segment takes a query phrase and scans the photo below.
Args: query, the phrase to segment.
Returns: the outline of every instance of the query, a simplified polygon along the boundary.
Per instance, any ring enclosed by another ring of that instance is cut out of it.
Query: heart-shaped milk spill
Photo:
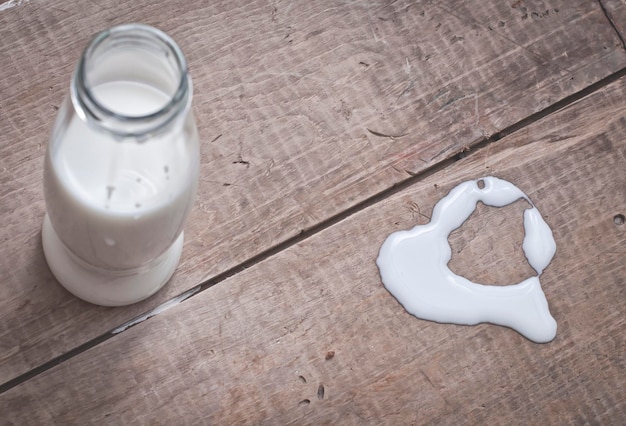
[[[377,262],[384,285],[409,313],[419,318],[438,322],[471,325],[487,322],[512,328],[531,340],[540,343],[548,342],[555,338],[557,326],[549,311],[548,304],[538,278],[556,253],[556,245],[550,228],[525,193],[510,182],[493,177],[486,177],[472,181],[464,182],[453,189],[435,205],[429,224],[419,225],[410,230],[395,232],[388,237],[381,247]],[[525,199],[533,206],[524,212],[524,223],[525,235],[523,245],[524,254],[537,274],[517,284],[505,286],[494,286],[475,283],[451,271],[447,265],[451,258],[451,248],[448,241],[449,234],[464,223],[475,209],[478,200],[489,206],[502,207],[512,203],[521,198]],[[479,182],[485,183],[483,187],[478,186]]]

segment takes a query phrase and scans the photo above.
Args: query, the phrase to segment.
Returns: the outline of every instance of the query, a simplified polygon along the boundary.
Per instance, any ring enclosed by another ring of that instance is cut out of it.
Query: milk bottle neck
[[[180,49],[168,35],[154,28],[139,24],[129,24],[111,28],[100,33],[93,38],[81,56],[73,76],[71,87],[71,99],[75,110],[79,116],[91,126],[108,133],[117,139],[132,138],[141,141],[171,128],[180,118],[185,116],[190,107],[192,89],[185,58]],[[95,88],[112,83],[121,83],[145,86],[147,90],[156,91],[164,101],[151,109],[123,109],[106,103],[105,99],[99,97]]]

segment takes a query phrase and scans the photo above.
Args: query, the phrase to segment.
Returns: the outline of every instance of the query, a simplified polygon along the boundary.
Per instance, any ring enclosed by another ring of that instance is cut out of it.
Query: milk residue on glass
[[[419,318],[444,323],[471,325],[486,322],[512,328],[531,340],[540,343],[550,342],[556,335],[557,325],[549,310],[548,303],[540,285],[539,277],[552,259],[556,251],[556,244],[551,230],[527,195],[510,182],[494,177],[486,177],[458,185],[435,205],[430,223],[391,234],[382,245],[377,261],[383,283],[388,290],[403,306],[409,313]],[[532,207],[524,211],[524,225],[525,235],[522,247],[527,260],[538,274],[519,283],[506,286],[494,286],[475,283],[451,271],[448,266],[452,253],[448,240],[450,233],[461,226],[475,210],[478,200],[492,207],[503,207],[519,199],[526,199]]]

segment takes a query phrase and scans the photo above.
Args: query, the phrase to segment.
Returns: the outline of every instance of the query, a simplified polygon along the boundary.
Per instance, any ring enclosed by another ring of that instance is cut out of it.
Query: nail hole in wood
[[[624,224],[626,221],[626,217],[622,214],[618,214],[614,216],[613,220],[615,225],[620,226],[624,225]]]

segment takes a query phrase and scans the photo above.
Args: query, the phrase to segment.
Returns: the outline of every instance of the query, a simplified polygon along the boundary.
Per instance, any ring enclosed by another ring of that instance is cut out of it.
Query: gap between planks
[[[108,340],[132,327],[149,319],[167,310],[237,274],[258,264],[338,223],[347,219],[353,215],[378,203],[430,176],[446,168],[452,164],[485,148],[511,134],[523,129],[540,120],[554,113],[571,105],[610,84],[626,76],[626,67],[572,94],[486,138],[481,139],[468,150],[464,149],[454,155],[431,166],[366,199],[278,244],[263,251],[235,266],[206,280],[194,287],[150,310],[60,355],[0,385],[0,394],[5,392],[50,369]]]

